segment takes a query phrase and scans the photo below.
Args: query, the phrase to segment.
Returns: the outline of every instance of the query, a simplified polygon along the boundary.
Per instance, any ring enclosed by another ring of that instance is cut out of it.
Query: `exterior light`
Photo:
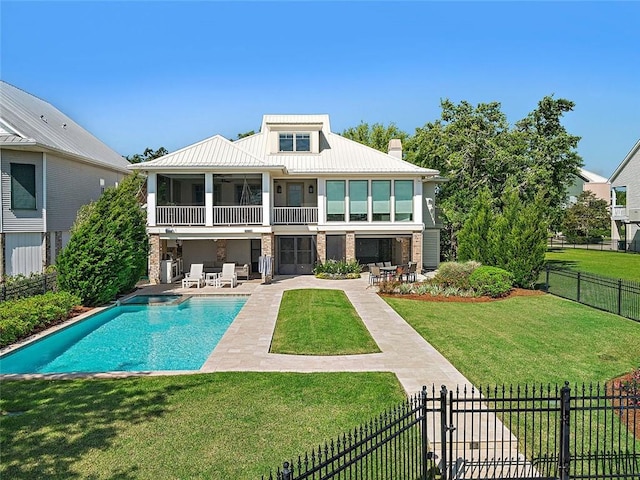
[[[276,189],[277,193],[280,194],[282,193],[282,186],[280,185],[278,185]]]
[[[314,187],[313,185],[309,185],[309,186],[308,190],[310,194],[313,194],[314,192]]]

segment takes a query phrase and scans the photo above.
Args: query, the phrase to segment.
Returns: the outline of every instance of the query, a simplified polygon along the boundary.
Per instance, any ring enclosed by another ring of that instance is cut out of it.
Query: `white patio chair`
[[[187,288],[195,284],[199,288],[203,285],[205,280],[203,270],[203,264],[191,264],[190,268],[190,272],[186,273],[182,281],[182,287]]]
[[[228,283],[230,286],[230,288],[234,288],[237,284],[237,276],[235,270],[235,263],[224,263],[222,269],[222,271],[219,277],[219,281],[221,286],[223,286]]]

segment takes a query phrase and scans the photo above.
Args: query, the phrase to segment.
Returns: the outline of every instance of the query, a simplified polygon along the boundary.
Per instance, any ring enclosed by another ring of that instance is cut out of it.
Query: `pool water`
[[[160,304],[150,305],[121,305],[101,312],[0,358],[0,373],[54,373],[175,370],[196,370],[201,367],[246,302],[246,297],[193,297],[177,305]]]
[[[161,303],[174,303],[182,299],[182,295],[137,295],[127,299],[122,302],[124,304],[142,304],[147,305]]]

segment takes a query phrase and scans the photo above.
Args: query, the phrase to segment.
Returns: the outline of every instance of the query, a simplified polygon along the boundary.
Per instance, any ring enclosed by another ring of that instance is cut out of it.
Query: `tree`
[[[404,142],[408,137],[408,134],[398,129],[394,123],[390,123],[387,127],[379,123],[374,123],[371,127],[368,123],[362,122],[356,127],[352,127],[348,128],[341,133],[342,136],[383,152],[387,153],[390,139],[399,139]]]
[[[161,147],[154,151],[154,150],[148,147],[144,150],[143,154],[136,154],[129,156],[124,157],[130,162],[134,164],[149,161],[160,157],[165,155],[169,153],[164,147]]]
[[[58,280],[60,288],[80,296],[84,305],[91,306],[100,305],[112,300],[119,294],[132,290],[147,268],[148,242],[146,231],[146,215],[141,207],[143,178],[136,174],[125,178],[118,187],[108,189],[97,201],[82,208],[79,212],[72,230],[69,242],[57,259]]]
[[[491,265],[492,263],[490,236],[491,229],[495,222],[495,216],[492,207],[492,201],[491,194],[487,188],[484,188],[477,197],[472,207],[467,220],[464,224],[458,235],[458,260],[462,261],[475,260],[484,264]]]
[[[562,116],[573,109],[573,102],[548,96],[542,99],[535,110],[511,128],[498,102],[484,103],[474,106],[465,101],[456,104],[447,99],[441,102],[441,118],[417,129],[415,134],[407,143],[407,160],[424,167],[438,169],[449,181],[440,187],[438,198],[445,229],[442,238],[450,238],[450,244],[442,246],[442,251],[454,258],[458,252],[457,236],[468,216],[474,199],[483,188],[488,189],[494,199],[500,199],[506,184],[511,181],[518,190],[521,200],[526,204],[538,202],[545,219],[555,222],[567,188],[581,165],[581,159],[575,151],[579,137],[568,134],[561,122]]]
[[[609,214],[607,201],[597,198],[593,192],[589,191],[583,191],[578,197],[576,203],[570,207],[566,209],[563,222],[563,232],[571,242],[586,243],[592,240],[599,240],[610,232],[611,218]]]
[[[250,136],[255,135],[256,132],[253,130],[251,130],[243,133],[239,133],[237,136],[236,140],[237,140]]]

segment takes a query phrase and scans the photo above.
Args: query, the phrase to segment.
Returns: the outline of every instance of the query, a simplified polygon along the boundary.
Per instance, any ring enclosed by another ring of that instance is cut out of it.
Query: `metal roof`
[[[151,161],[130,165],[128,169],[141,170],[159,170],[168,168],[176,169],[231,168],[244,169],[248,168],[260,170],[269,169],[282,169],[282,165],[276,165],[259,159],[220,135],[216,135],[199,142]]]
[[[0,118],[14,133],[0,136],[0,146],[15,146],[30,144],[67,154],[88,162],[120,171],[126,171],[129,162],[120,155],[49,103],[3,81],[0,81]]]
[[[320,153],[286,154],[269,154],[268,132],[264,132],[237,140],[235,143],[254,156],[268,159],[269,163],[283,164],[289,174],[303,174],[307,173],[322,174],[340,174],[344,173],[381,174],[387,173],[425,175],[434,176],[440,173],[436,170],[423,168],[367,146],[330,132],[322,133],[323,137],[320,141]]]
[[[289,124],[293,125],[316,124],[322,124],[324,132],[330,132],[329,114],[295,114],[291,115],[283,114],[267,114],[263,116],[263,120],[261,128],[261,132],[266,132],[267,130],[266,124]]]

